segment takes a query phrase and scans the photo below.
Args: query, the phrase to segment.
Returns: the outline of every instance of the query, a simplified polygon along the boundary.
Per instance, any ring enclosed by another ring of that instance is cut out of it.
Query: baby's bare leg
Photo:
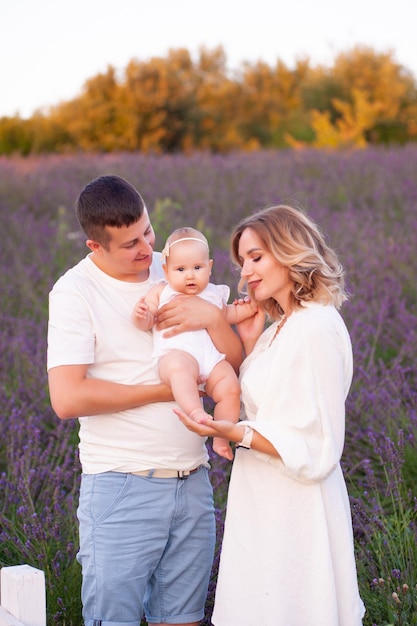
[[[197,381],[199,377],[199,366],[195,358],[185,351],[177,350],[171,350],[170,352],[162,356],[159,362],[159,373],[161,380],[171,386],[172,392],[176,401],[184,412],[192,417],[196,417],[200,414],[207,416],[204,410],[199,393]]]
[[[227,420],[237,424],[239,419],[240,409],[240,385],[232,366],[225,360],[217,364],[210,374],[206,384],[206,391],[216,403],[214,411],[214,420]],[[213,450],[219,455],[232,460],[233,456],[232,449],[228,441],[219,437],[213,437]]]

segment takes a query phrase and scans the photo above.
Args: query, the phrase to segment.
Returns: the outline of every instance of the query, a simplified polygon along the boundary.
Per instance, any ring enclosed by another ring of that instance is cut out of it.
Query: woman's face
[[[286,311],[292,286],[289,276],[289,269],[278,262],[272,254],[266,250],[258,234],[252,228],[246,228],[242,233],[239,242],[238,252],[241,265],[241,276],[247,283],[252,293],[258,301],[263,301],[269,298],[275,299],[285,311]]]

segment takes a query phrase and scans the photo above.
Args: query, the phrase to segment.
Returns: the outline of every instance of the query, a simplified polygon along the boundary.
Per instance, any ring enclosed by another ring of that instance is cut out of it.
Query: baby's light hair
[[[201,232],[196,229],[189,227],[185,227],[174,230],[167,239],[164,247],[162,251],[162,255],[165,261],[169,256],[170,252],[170,248],[176,244],[186,241],[196,241],[202,243],[207,249],[209,252],[209,247],[208,242],[206,238]]]

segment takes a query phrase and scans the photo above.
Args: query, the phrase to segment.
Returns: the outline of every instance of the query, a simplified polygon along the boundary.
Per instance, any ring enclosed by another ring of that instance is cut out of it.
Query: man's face
[[[131,282],[140,282],[148,278],[155,241],[155,235],[146,208],[145,208],[141,218],[130,226],[114,227],[105,227],[110,239],[106,248],[91,240],[87,240],[87,245],[93,252],[93,260],[102,271],[116,279]]]

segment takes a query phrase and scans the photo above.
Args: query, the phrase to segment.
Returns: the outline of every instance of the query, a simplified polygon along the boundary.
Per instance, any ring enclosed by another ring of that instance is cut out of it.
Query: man
[[[82,567],[83,618],[86,626],[139,626],[144,613],[149,624],[196,626],[202,618],[212,562],[215,538],[212,492],[208,477],[208,458],[203,439],[184,428],[172,410],[175,406],[170,388],[159,381],[151,364],[152,334],[136,329],[130,318],[135,304],[147,291],[151,283],[163,277],[160,255],[153,252],[155,237],[144,202],[135,188],[122,178],[115,176],[101,176],[83,188],[76,202],[77,217],[86,236],[90,254],[58,280],[51,292],[48,337],[48,373],[52,407],[61,419],[79,418],[79,452],[83,472],[78,513],[80,538],[79,561]],[[186,297],[164,307],[158,317],[158,324],[172,334],[206,327],[219,351],[224,352],[235,368],[240,364],[241,344],[218,308],[196,297],[193,303]]]

